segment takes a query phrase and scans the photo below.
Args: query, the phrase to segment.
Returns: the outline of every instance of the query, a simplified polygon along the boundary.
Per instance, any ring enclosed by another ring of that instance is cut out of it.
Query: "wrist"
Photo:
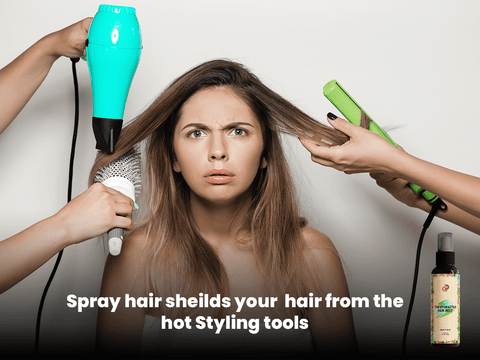
[[[409,167],[408,163],[411,157],[408,153],[403,150],[399,148],[395,148],[391,155],[390,159],[384,165],[388,173],[396,177],[399,177],[403,179],[409,179],[405,177],[406,174],[405,169]]]
[[[71,233],[70,227],[67,221],[62,217],[60,213],[58,213],[46,219],[46,220],[50,229],[53,229],[53,237],[55,237],[58,242],[59,247],[62,249],[72,244],[73,243]]]
[[[46,59],[52,63],[56,61],[60,56],[61,58],[61,53],[57,50],[58,36],[58,32],[54,32],[45,36],[38,42],[40,54],[38,55],[45,59]]]

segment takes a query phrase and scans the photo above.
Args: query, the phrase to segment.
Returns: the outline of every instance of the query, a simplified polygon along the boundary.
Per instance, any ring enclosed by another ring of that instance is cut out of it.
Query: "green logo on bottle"
[[[444,317],[452,313],[456,308],[456,306],[452,305],[451,301],[447,300],[443,300],[436,306],[434,307],[437,309],[436,314],[437,312],[437,317]]]

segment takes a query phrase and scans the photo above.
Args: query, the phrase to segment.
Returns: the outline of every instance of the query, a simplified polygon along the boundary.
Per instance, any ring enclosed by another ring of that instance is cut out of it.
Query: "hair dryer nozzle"
[[[107,152],[109,154],[113,154],[115,151],[115,146],[117,142],[122,128],[123,120],[121,119],[112,119],[92,117],[92,124],[95,137],[97,142],[96,145],[96,149]]]

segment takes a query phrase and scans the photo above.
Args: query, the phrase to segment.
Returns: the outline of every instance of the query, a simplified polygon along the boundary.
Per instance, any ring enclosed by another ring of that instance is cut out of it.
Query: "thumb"
[[[358,127],[357,126],[342,118],[337,117],[337,116],[332,113],[329,112],[327,115],[328,122],[329,122],[331,126],[349,136],[351,136],[355,131]]]

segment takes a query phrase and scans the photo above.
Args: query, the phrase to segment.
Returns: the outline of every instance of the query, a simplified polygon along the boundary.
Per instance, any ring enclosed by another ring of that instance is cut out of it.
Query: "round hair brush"
[[[122,193],[130,198],[135,202],[135,198],[139,196],[140,192],[141,175],[140,160],[140,155],[137,148],[134,148],[122,156],[109,164],[98,169],[94,177],[94,182],[99,182]],[[113,228],[107,232],[109,251],[111,255],[116,256],[120,254],[123,240],[124,229],[120,228]]]

